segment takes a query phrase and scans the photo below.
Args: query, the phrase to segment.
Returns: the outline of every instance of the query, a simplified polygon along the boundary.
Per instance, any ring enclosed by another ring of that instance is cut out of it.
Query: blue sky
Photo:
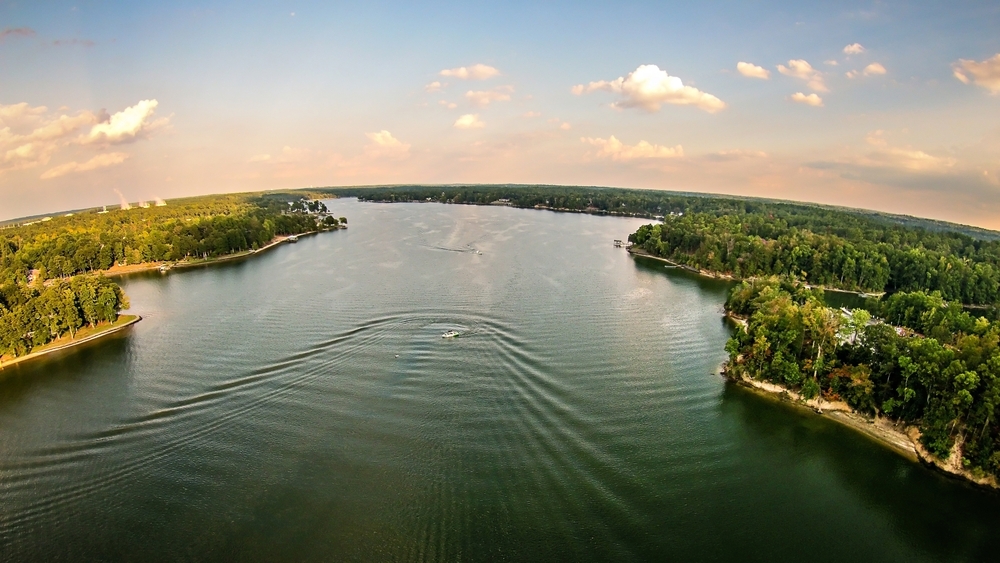
[[[882,209],[1000,228],[1000,5],[987,3],[702,3],[350,3],[291,2],[225,3],[0,2],[0,132],[0,218],[117,202],[116,189],[132,201],[206,193],[320,185],[481,182],[554,183],[673,189],[771,197]]]

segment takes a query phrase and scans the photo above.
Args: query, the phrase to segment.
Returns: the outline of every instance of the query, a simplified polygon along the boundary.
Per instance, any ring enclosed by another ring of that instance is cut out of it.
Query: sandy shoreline
[[[0,361],[0,370],[27,361],[35,359],[57,352],[72,348],[122,331],[142,320],[141,315],[121,315],[120,319],[114,323],[94,333],[82,338],[74,339],[60,343],[59,339],[48,345],[56,344],[55,346],[6,360]]]
[[[913,461],[935,469],[951,477],[969,482],[975,485],[995,490],[1000,489],[1000,485],[993,476],[977,476],[961,467],[961,445],[958,441],[947,460],[941,460],[926,450],[920,442],[920,431],[917,427],[896,423],[884,417],[869,417],[855,411],[842,401],[832,402],[819,398],[804,400],[800,394],[783,386],[767,382],[743,378],[739,379],[728,377],[723,371],[722,375],[732,383],[753,391],[764,396],[811,410],[820,416],[824,416],[855,430],[886,447]]]

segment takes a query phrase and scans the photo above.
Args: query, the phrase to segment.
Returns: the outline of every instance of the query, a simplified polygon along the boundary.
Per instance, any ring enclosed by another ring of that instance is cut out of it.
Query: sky
[[[1000,229],[1000,2],[879,2],[420,2],[37,2],[0,0],[0,220],[99,205],[214,193],[317,186],[406,184],[525,183],[653,188],[776,198],[875,209]]]

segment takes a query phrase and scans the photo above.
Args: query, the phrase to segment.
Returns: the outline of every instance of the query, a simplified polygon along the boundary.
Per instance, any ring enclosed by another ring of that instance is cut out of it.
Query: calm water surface
[[[727,286],[631,259],[610,241],[628,236],[642,221],[489,207],[362,203],[341,199],[328,205],[350,219],[350,230],[311,236],[238,264],[133,277],[123,282],[136,312],[146,317],[130,333],[52,359],[4,370],[0,379],[0,559],[7,561],[492,561],[496,560],[985,561],[1000,559],[1000,499],[914,465],[846,428],[725,384],[717,374],[729,330],[720,315]],[[456,340],[440,338],[450,328],[463,332]]]

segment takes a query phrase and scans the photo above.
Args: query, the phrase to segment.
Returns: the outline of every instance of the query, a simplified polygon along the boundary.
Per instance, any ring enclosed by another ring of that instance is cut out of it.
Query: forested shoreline
[[[869,304],[870,309],[840,310],[823,305],[822,292],[789,280],[772,277],[745,281],[732,290],[725,307],[729,313],[745,319],[727,345],[729,359],[725,370],[730,377],[767,381],[798,391],[806,399],[821,396],[828,401],[844,401],[857,411],[872,416],[882,416],[920,429],[920,443],[933,455],[944,461],[955,455],[958,466],[977,476],[1000,476],[1000,423],[997,419],[1000,398],[1000,323],[970,314],[957,303],[945,301],[938,292],[900,292]]]
[[[121,288],[101,273],[113,267],[155,262],[213,258],[260,248],[279,235],[292,235],[320,229],[340,228],[347,220],[330,216],[321,201],[307,201],[299,194],[277,193],[208,196],[171,201],[168,205],[84,212],[57,216],[0,229],[0,356],[18,357],[61,337],[74,335],[83,326],[93,327],[116,321],[121,310],[128,308],[128,300]]]

